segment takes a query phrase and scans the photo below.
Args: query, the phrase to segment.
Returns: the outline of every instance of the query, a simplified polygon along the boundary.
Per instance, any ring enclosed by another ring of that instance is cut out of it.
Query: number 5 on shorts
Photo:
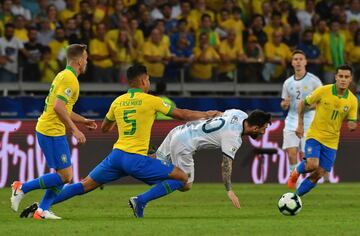
[[[136,110],[124,110],[124,113],[123,118],[125,122],[131,124],[131,130],[129,131],[124,131],[124,135],[133,135],[136,131],[136,119],[129,119],[128,116],[130,114],[136,113]]]

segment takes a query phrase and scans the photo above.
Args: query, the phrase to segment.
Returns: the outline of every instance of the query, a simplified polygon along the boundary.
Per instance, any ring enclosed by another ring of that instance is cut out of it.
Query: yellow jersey
[[[67,65],[66,69],[58,73],[54,79],[51,85],[48,96],[45,100],[45,104],[44,109],[42,114],[39,118],[36,127],[36,131],[44,135],[49,136],[61,136],[65,135],[66,131],[65,126],[61,121],[54,110],[54,105],[56,98],[63,100],[66,104],[66,108],[70,116],[72,112],[73,107],[77,100],[79,95],[79,83],[77,79],[77,75],[75,71],[72,67],[68,66]]]
[[[143,55],[146,56],[159,56],[165,58],[169,58],[171,55],[169,48],[164,45],[160,43],[155,45],[152,41],[148,41],[144,43],[143,48]],[[151,62],[147,61],[144,57],[144,65],[147,67],[148,73],[151,77],[163,77],[165,69],[165,66],[163,62]]]
[[[312,138],[318,141],[322,144],[330,148],[337,150],[339,141],[341,127],[344,119],[346,118],[349,120],[356,121],[357,119],[358,101],[351,91],[347,90],[342,97],[338,96],[335,84],[330,84],[318,88],[311,94],[305,98],[305,103],[309,105],[316,104],[316,109],[315,116],[306,134],[306,139]]]
[[[174,107],[166,103],[159,97],[143,93],[141,89],[137,88],[128,89],[128,92],[116,98],[111,105],[105,119],[116,123],[118,128],[118,134],[119,136],[117,141],[113,147],[129,153],[133,153],[143,155],[147,155],[148,151],[152,126],[157,112],[160,112],[167,115],[171,114],[174,108]]]

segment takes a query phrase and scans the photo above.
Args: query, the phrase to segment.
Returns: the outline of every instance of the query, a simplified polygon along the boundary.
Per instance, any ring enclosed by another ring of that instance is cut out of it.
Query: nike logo
[[[18,195],[15,189],[13,196],[17,196]]]

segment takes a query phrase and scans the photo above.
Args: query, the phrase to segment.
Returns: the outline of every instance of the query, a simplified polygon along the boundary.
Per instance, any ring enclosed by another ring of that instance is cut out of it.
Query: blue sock
[[[25,193],[37,189],[47,189],[49,188],[63,185],[63,182],[60,176],[56,173],[48,173],[50,174],[46,174],[40,177],[27,182],[23,184],[22,185],[21,190]]]
[[[166,180],[160,183],[159,183],[146,192],[140,195],[138,195],[138,201],[141,203],[145,205],[150,201],[161,197],[171,193],[172,192],[184,186],[184,182],[177,180]]]
[[[45,194],[43,198],[40,203],[39,208],[43,209],[44,210],[48,210],[52,204],[54,200],[60,193],[61,192],[64,185],[59,186],[53,187],[51,188],[46,190]]]
[[[312,182],[311,182],[309,178],[306,178],[301,184],[297,190],[296,193],[300,196],[302,196],[308,192],[313,188],[317,185],[316,184]]]
[[[52,205],[54,205],[61,202],[73,197],[73,196],[80,195],[84,194],[84,188],[82,184],[83,183],[76,183],[74,184],[70,184],[68,185],[64,188],[62,190],[56,197],[52,203]]]
[[[306,162],[304,159],[296,168],[297,172],[300,174],[302,174],[307,173],[305,169]]]

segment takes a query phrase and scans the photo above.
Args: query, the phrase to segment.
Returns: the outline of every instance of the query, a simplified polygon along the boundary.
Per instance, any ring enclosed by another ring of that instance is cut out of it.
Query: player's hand
[[[75,130],[73,133],[73,135],[76,139],[79,145],[80,144],[84,144],[86,141],[85,135],[79,130]]]
[[[95,130],[97,128],[97,124],[96,124],[95,120],[89,119],[85,119],[84,123],[85,127],[89,129],[90,130]]]
[[[207,118],[211,118],[222,115],[224,113],[216,110],[208,110],[210,111],[206,111]]]
[[[290,104],[290,99],[291,101],[290,97],[288,97],[284,99],[281,101],[281,106],[284,110],[288,109]]]
[[[304,126],[302,125],[298,125],[297,130],[296,128],[295,134],[300,138],[302,138],[304,134]]]
[[[348,128],[351,132],[356,130],[357,126],[357,122],[351,121],[349,121],[348,124]]]
[[[238,198],[235,193],[231,190],[232,191],[228,191],[227,194],[229,198],[232,202],[232,204],[235,206],[233,207],[240,208],[240,203]]]

